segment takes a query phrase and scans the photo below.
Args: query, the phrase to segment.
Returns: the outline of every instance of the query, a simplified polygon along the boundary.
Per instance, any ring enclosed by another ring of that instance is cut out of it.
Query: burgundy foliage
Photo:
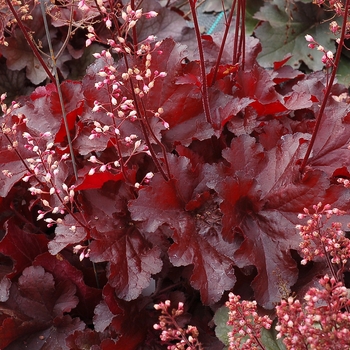
[[[154,152],[134,151],[124,141],[116,147],[115,135],[106,133],[90,138],[95,122],[109,126],[112,120],[102,111],[92,112],[96,100],[110,108],[109,96],[104,89],[97,90],[94,85],[103,79],[97,73],[106,66],[103,58],[97,58],[81,81],[64,80],[61,85],[70,134],[78,170],[78,179],[74,177],[71,158],[61,160],[69,150],[57,89],[52,83],[38,87],[28,96],[20,98],[20,107],[4,117],[0,141],[0,164],[10,175],[0,174],[0,239],[0,349],[6,349],[162,349],[157,332],[152,327],[158,316],[152,305],[160,301],[184,302],[186,306],[186,321],[204,331],[201,340],[205,348],[219,349],[223,347],[208,325],[215,309],[226,300],[229,291],[238,291],[242,299],[254,297],[262,308],[270,310],[286,295],[292,291],[297,293],[301,267],[298,253],[300,238],[295,228],[298,213],[318,202],[327,203],[344,210],[349,206],[348,190],[336,181],[338,177],[349,178],[350,117],[348,103],[330,99],[310,158],[304,172],[300,173],[300,165],[309,142],[326,82],[316,74],[307,75],[287,65],[289,57],[275,63],[272,70],[263,69],[255,60],[261,48],[256,39],[247,38],[246,64],[231,64],[229,53],[224,54],[214,83],[215,56],[219,46],[206,35],[204,49],[207,65],[208,94],[212,124],[206,121],[202,103],[200,66],[195,53],[186,51],[185,45],[167,37],[152,53],[151,69],[166,73],[142,99],[142,104],[151,129],[143,130],[141,122],[128,119],[119,122],[120,140],[134,133],[141,142],[141,150],[150,145]],[[31,175],[26,183],[20,179],[33,173],[26,159],[38,157],[22,133],[29,133],[43,151],[49,142],[53,142],[52,161],[57,161],[58,173],[50,183]],[[68,212],[45,213],[44,217],[54,219],[52,226],[38,219],[38,210],[47,210],[44,200],[53,208],[61,204],[57,196],[48,194],[52,185],[64,193],[63,183],[76,191]],[[17,56],[21,34],[16,32],[11,39],[16,45],[10,44],[3,52],[9,67],[26,67],[30,79],[35,83],[42,76],[33,76],[30,60]],[[114,57],[110,63],[120,75],[127,71],[125,60]],[[143,60],[135,56],[128,59],[128,67],[141,66]],[[119,159],[125,160],[121,167],[111,166],[101,170],[101,164],[112,163]],[[82,262],[72,249],[79,244],[84,250]],[[146,27],[145,21],[140,27],[152,33],[165,23]],[[125,82],[122,94],[128,99],[135,98]],[[161,106],[164,112],[161,116],[169,128],[153,115]],[[333,94],[337,96],[346,89],[335,84]],[[141,182],[150,171],[155,174],[148,182]],[[88,160],[94,155],[101,163],[96,165]],[[42,189],[41,194],[28,190],[31,186]],[[42,138],[49,130],[50,136]]]

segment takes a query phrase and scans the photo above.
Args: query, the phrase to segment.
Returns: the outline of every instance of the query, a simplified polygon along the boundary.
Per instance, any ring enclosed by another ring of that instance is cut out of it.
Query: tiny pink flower
[[[305,35],[305,37],[306,41],[310,42],[314,42],[315,41],[314,38],[310,35],[309,34]]]
[[[146,18],[153,18],[157,16],[158,14],[158,13],[154,11],[149,11],[151,12],[148,12],[144,14]]]
[[[106,26],[109,30],[112,26],[112,23],[110,19],[108,18],[106,21]]]

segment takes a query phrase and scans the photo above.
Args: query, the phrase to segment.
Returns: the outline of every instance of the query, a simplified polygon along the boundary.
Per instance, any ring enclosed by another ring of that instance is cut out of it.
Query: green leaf
[[[261,333],[261,341],[265,347],[265,350],[286,350],[286,348],[281,339],[276,339],[277,333],[275,329],[275,323],[273,323],[273,324],[269,330],[262,328]]]
[[[215,313],[213,320],[216,326],[215,331],[216,335],[221,342],[226,345],[225,349],[227,349],[229,345],[228,333],[232,330],[232,326],[231,328],[227,323],[229,319],[229,314],[228,316],[229,309],[225,306],[220,307]]]
[[[342,55],[340,60],[338,68],[336,77],[337,77],[338,82],[347,86],[349,86],[350,84],[350,58],[344,55]]]
[[[246,5],[246,16],[245,20],[246,30],[246,34],[248,35],[252,34],[254,30],[259,22],[254,16],[264,4],[264,0],[247,0]]]
[[[302,60],[312,71],[321,70],[323,66],[321,60],[323,53],[315,49],[313,50],[308,48],[308,44],[305,38],[306,33],[313,36],[316,41],[326,49],[334,52],[335,47],[332,35],[329,29],[329,22],[325,19],[332,14],[327,13],[319,7],[310,3],[306,3],[298,2],[294,3],[290,2],[287,8],[285,0],[275,0],[265,4],[254,17],[264,22],[255,30],[256,37],[261,41],[263,49],[258,58],[259,63],[265,67],[272,66],[273,62],[281,60],[287,54],[291,52],[293,56],[289,62],[294,68],[298,68]]]
[[[229,309],[225,306],[220,307],[215,313],[213,320],[216,326],[215,331],[217,337],[225,346],[224,350],[227,350],[229,345],[228,332],[232,331],[232,327],[227,324],[229,317],[228,313]],[[281,339],[277,339],[277,331],[275,330],[276,322],[274,322],[269,330],[262,328],[261,331],[261,341],[265,348],[265,350],[287,350]]]

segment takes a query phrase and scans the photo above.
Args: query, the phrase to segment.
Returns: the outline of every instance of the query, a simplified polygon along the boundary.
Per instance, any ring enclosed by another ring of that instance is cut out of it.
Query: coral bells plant
[[[234,1],[226,14],[222,31],[211,35],[202,30],[199,2],[192,0],[184,7],[176,1],[90,1],[22,2],[7,0],[0,5],[0,76],[1,110],[0,157],[0,348],[8,350],[25,348],[38,349],[222,349],[226,345],[232,348],[267,348],[265,336],[280,337],[287,347],[347,346],[348,286],[347,264],[349,247],[345,224],[349,222],[350,136],[350,112],[346,87],[335,81],[344,42],[348,37],[347,21],[334,24],[340,17],[347,19],[349,2],[330,2],[329,6],[335,13],[326,29],[335,40],[328,48],[312,29],[324,28],[329,12],[326,3]],[[265,16],[278,11],[289,15],[281,33],[285,33],[284,43],[303,41],[301,52],[286,53],[266,63],[266,37],[271,26],[282,22]],[[213,318],[227,300],[230,331],[226,340],[219,337]],[[290,33],[292,20],[312,23],[310,34],[296,25]],[[254,37],[245,33],[249,23],[255,23]],[[321,17],[316,24],[314,14],[317,10]],[[255,13],[254,17],[247,21],[246,13]]]

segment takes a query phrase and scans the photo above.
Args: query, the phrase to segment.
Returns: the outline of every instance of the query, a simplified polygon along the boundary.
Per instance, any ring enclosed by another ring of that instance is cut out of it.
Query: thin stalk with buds
[[[44,0],[40,0],[41,11],[44,23],[44,26],[46,34],[52,63],[56,85],[58,95],[64,123],[69,150],[72,162],[73,170],[76,181],[78,179],[78,175],[75,157],[68,123],[67,118],[63,97],[58,74],[55,54],[54,54],[50,36],[46,15]]]
[[[189,0],[195,31],[200,59],[201,81],[202,98],[202,102],[206,119],[208,123],[212,124],[212,120],[211,115],[209,101],[208,88],[208,84],[206,74],[204,53],[201,36],[197,15],[196,10],[196,6],[197,0]]]
[[[302,174],[306,166],[312,150],[317,136],[324,113],[328,100],[329,99],[339,64],[342,50],[348,26],[348,20],[347,22],[349,8],[350,4],[350,0],[346,0],[344,7],[343,22],[341,29],[341,33],[336,54],[335,58],[333,62],[332,69],[329,81],[326,87],[325,93],[316,120],[316,122],[309,145],[301,165],[300,167],[300,171]]]

